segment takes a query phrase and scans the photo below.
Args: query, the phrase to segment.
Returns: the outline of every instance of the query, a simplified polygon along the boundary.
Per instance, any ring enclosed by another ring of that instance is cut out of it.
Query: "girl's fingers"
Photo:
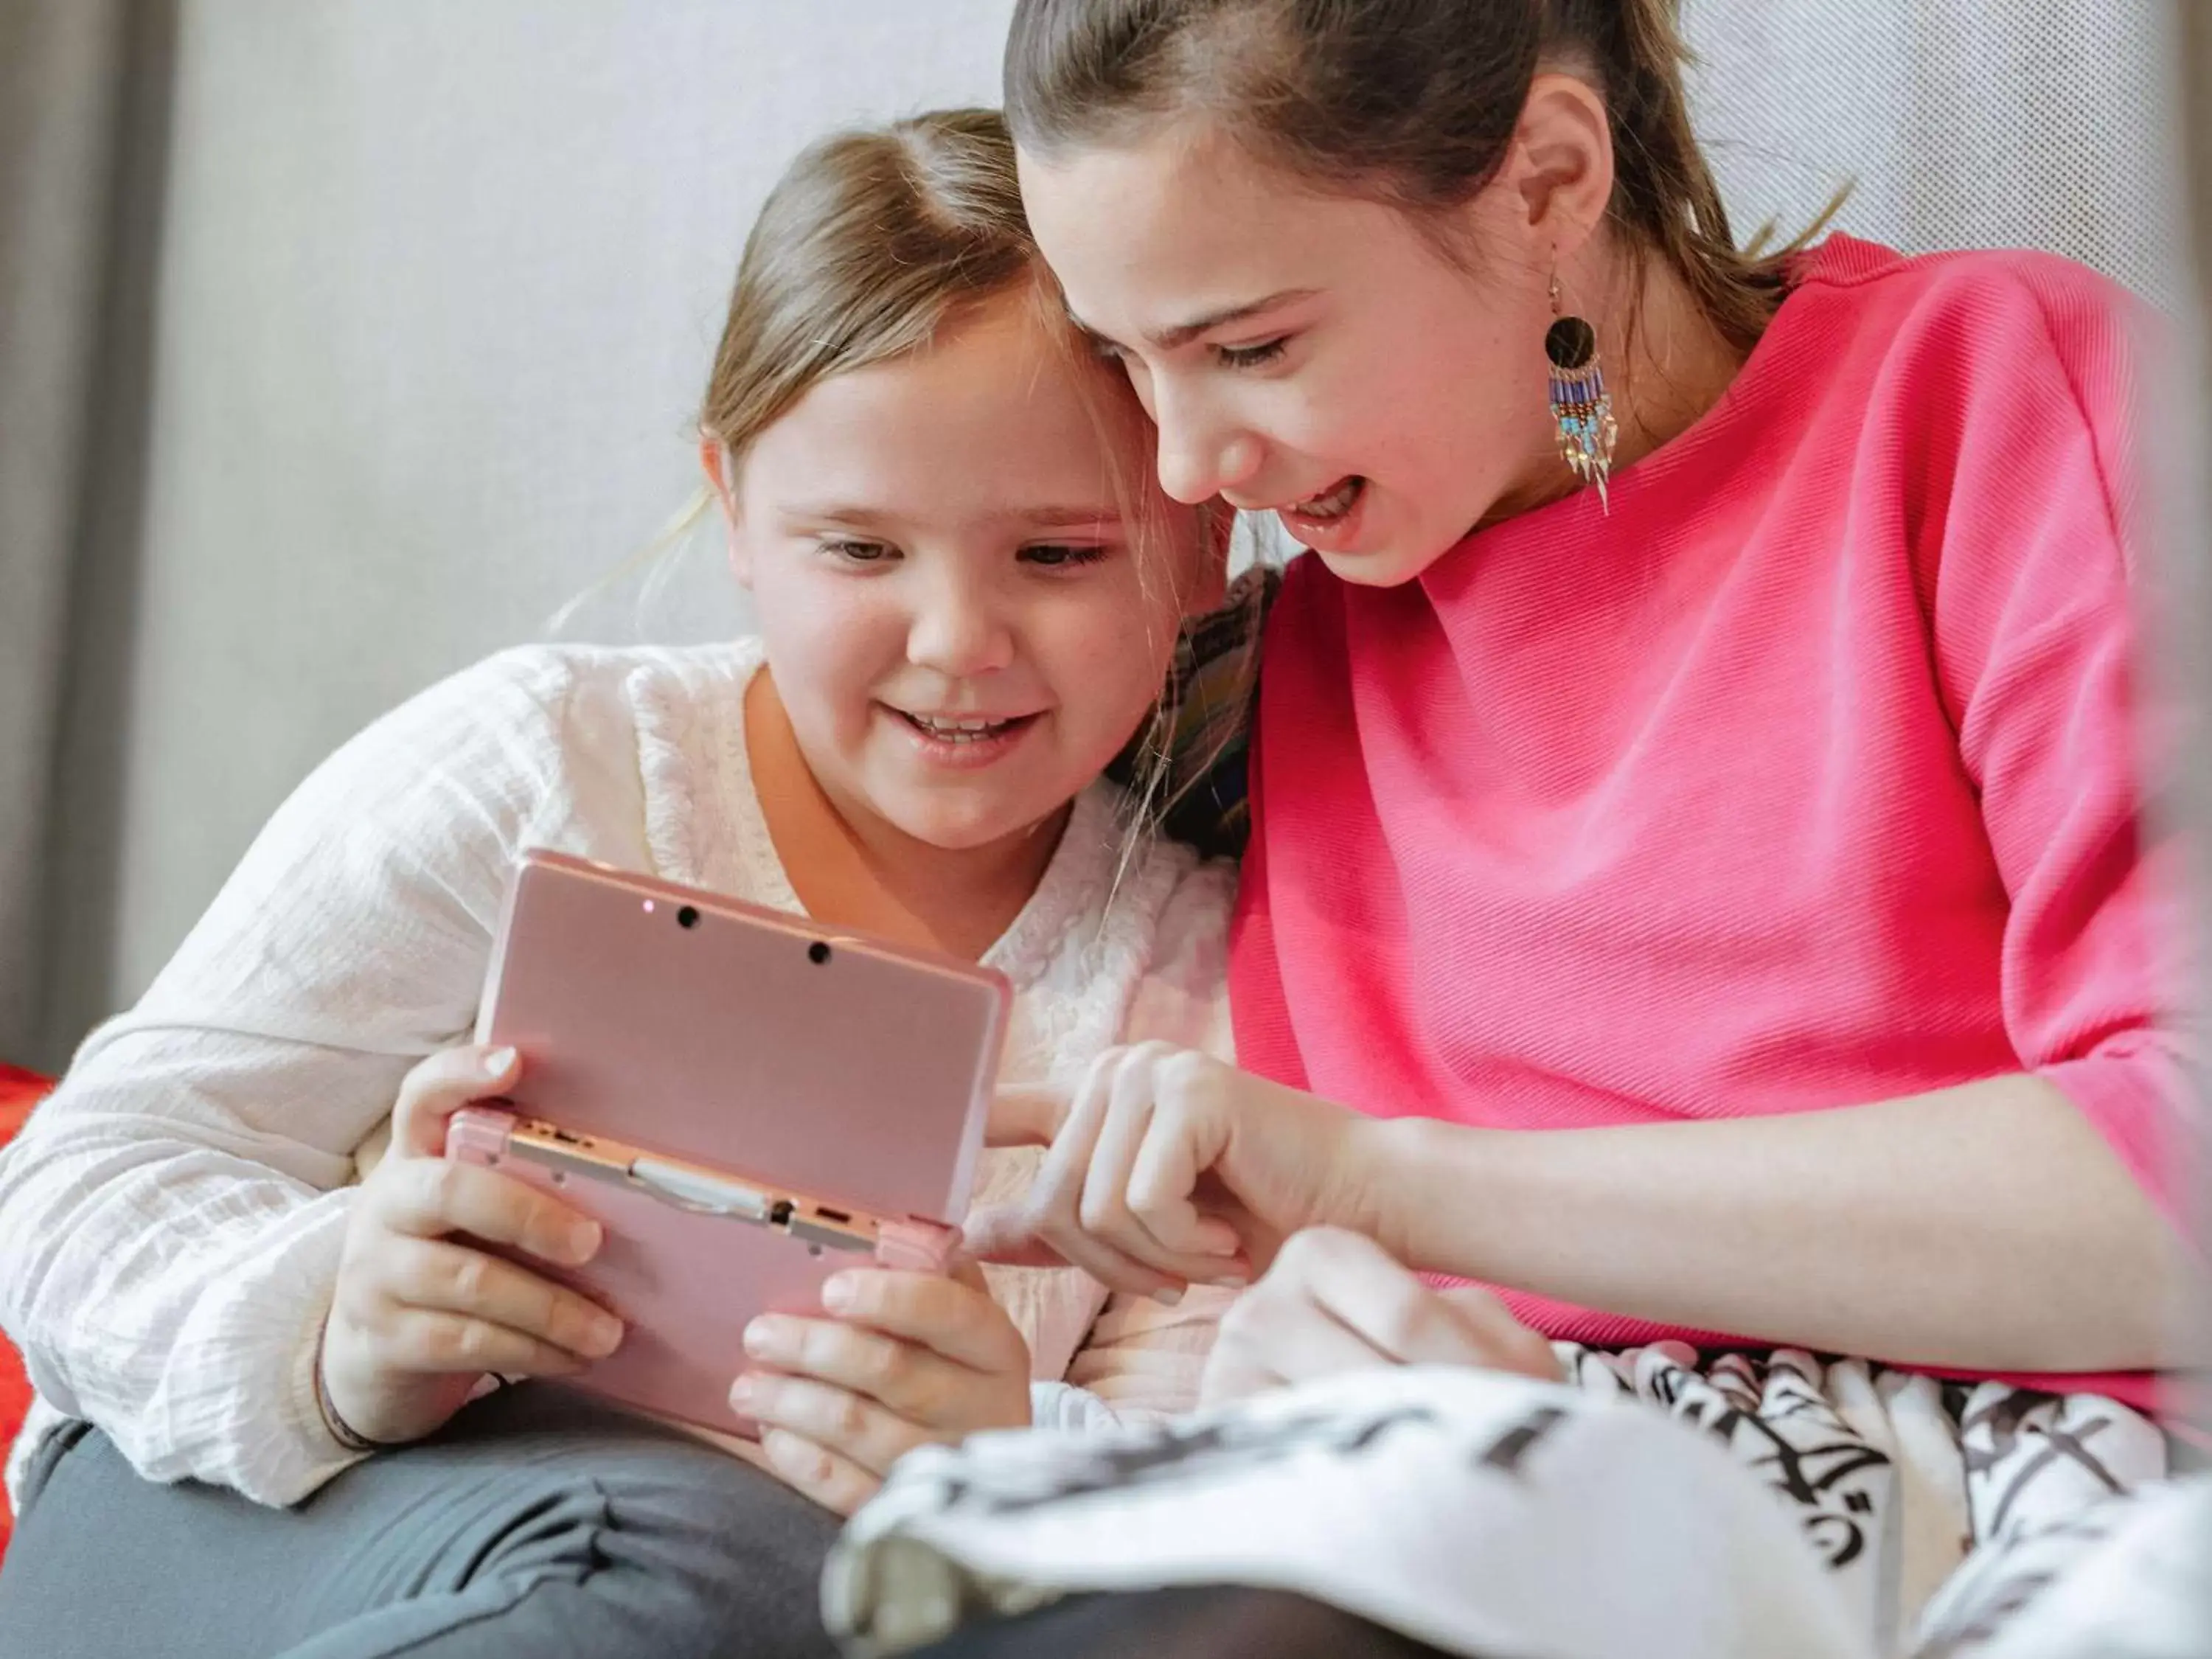
[[[1433,1289],[1364,1235],[1322,1227],[1294,1234],[1279,1254],[1275,1272],[1394,1363],[1473,1365],[1555,1380],[1560,1374],[1549,1340],[1516,1318],[1497,1297],[1478,1286],[1462,1286],[1443,1291]]]
[[[1486,1363],[1494,1369],[1510,1370],[1543,1380],[1565,1380],[1566,1374],[1550,1338],[1516,1318],[1498,1296],[1479,1285],[1449,1286],[1437,1292],[1439,1299],[1466,1323],[1489,1357]]]
[[[1152,1101],[1148,1052],[1142,1047],[1123,1052],[1109,1087],[1108,1102],[1091,1147],[1078,1207],[1079,1219],[1088,1234],[1141,1261],[1159,1252],[1158,1244],[1130,1215],[1126,1201],[1128,1170],[1138,1154],[1151,1119]]]
[[[1217,1149],[1201,1144],[1206,1124],[1177,1099],[1163,1103],[1164,1088],[1181,1052],[1162,1043],[1147,1043],[1125,1052],[1114,1081],[1110,1106],[1096,1143],[1084,1190],[1080,1214],[1084,1227],[1132,1259],[1176,1282],[1208,1282],[1235,1273],[1225,1262],[1239,1248],[1236,1234],[1224,1223],[1201,1219],[1192,1200],[1200,1174],[1212,1161]]]
[[[1201,1394],[1207,1401],[1238,1397],[1286,1383],[1396,1363],[1305,1294],[1287,1290],[1268,1294],[1255,1292],[1239,1300],[1224,1316],[1216,1346],[1207,1364]]]
[[[1038,1170],[1031,1191],[1046,1212],[1056,1216],[1064,1212],[1072,1218],[1109,1103],[1120,1050],[1109,1050],[1094,1060],[1069,1097],[1058,1129]]]
[[[796,1378],[819,1382],[855,1398],[866,1398],[909,1421],[951,1427],[945,1419],[967,1390],[981,1383],[980,1375],[916,1344],[834,1321],[765,1314],[749,1322],[743,1337],[749,1358]]]
[[[1196,1200],[1206,1176],[1225,1149],[1231,1121],[1217,1084],[1226,1069],[1190,1051],[1171,1051],[1151,1069],[1154,1099],[1148,1132],[1128,1171],[1127,1202],[1133,1213],[1164,1249],[1187,1258],[1237,1256],[1242,1244],[1236,1229],[1224,1220],[1202,1213]]]
[[[918,1273],[859,1268],[836,1274],[822,1288],[823,1305],[838,1322],[864,1328],[917,1346],[963,1368],[987,1374],[1018,1373],[1026,1377],[1030,1359],[1021,1334],[980,1283]]]
[[[881,1480],[843,1456],[801,1435],[781,1429],[770,1429],[763,1435],[762,1449],[772,1469],[796,1490],[836,1514],[849,1516],[872,1498],[881,1486]]]
[[[622,1322],[584,1297],[501,1259],[452,1243],[395,1236],[373,1274],[369,1289],[396,1304],[465,1315],[544,1341],[582,1358],[603,1358],[618,1346],[624,1332]]]
[[[556,1265],[580,1265],[595,1255],[603,1238],[600,1225],[563,1203],[496,1170],[440,1158],[410,1157],[392,1159],[380,1166],[365,1190],[380,1223],[389,1231],[429,1238],[462,1231],[490,1243],[514,1245]]]
[[[1086,1273],[1112,1290],[1149,1295],[1180,1290],[1179,1282],[1139,1262],[1112,1246],[1091,1237],[1073,1216],[1048,1215],[1035,1224],[1035,1235],[1047,1242],[1064,1263]]]
[[[507,1376],[566,1376],[582,1370],[583,1362],[565,1350],[519,1331],[463,1315],[432,1309],[397,1307],[388,1310],[375,1332],[377,1364],[390,1370],[422,1374],[495,1373]]]
[[[1156,1246],[1152,1263],[1193,1282],[1243,1283],[1252,1278],[1249,1255],[1237,1227],[1220,1216],[1204,1213],[1197,1201],[1218,1150],[1203,1127],[1178,1109],[1156,1104],[1146,1135],[1129,1170],[1125,1200],[1133,1218]]]
[[[995,1265],[1049,1269],[1076,1265],[1048,1239],[1048,1219],[1029,1202],[981,1205],[970,1211],[963,1226],[962,1251],[974,1259]]]
[[[1363,1340],[1382,1359],[1394,1364],[1480,1364],[1481,1356],[1467,1322],[1418,1277],[1365,1236],[1339,1229],[1314,1228],[1292,1235],[1279,1252],[1271,1277],[1297,1291]]]
[[[872,1400],[816,1379],[750,1371],[735,1381],[729,1397],[733,1411],[760,1424],[764,1431],[779,1430],[802,1437],[817,1449],[843,1459],[872,1476],[880,1477],[907,1451],[932,1439],[931,1434]]]
[[[416,1065],[403,1081],[392,1117],[392,1151],[399,1155],[433,1158],[443,1153],[447,1121],[455,1112],[482,1101],[497,1098],[514,1085],[520,1072],[520,1058],[514,1048],[473,1045],[441,1051]]]
[[[1115,1290],[1145,1294],[1180,1290],[1180,1282],[1136,1261],[1109,1241],[1095,1237],[1083,1224],[1079,1211],[1099,1133],[1104,1125],[1116,1076],[1129,1051],[1111,1049],[1094,1061],[1073,1096],[1067,1115],[1032,1185],[1028,1208],[1031,1237],[1048,1245],[1063,1260]]]

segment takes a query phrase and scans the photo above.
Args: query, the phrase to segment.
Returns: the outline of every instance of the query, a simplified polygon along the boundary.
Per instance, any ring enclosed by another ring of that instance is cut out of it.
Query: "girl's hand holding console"
[[[453,1238],[455,1235],[518,1247],[554,1265],[587,1262],[602,1243],[600,1227],[556,1199],[498,1172],[443,1158],[447,1121],[464,1107],[500,1097],[516,1082],[520,1065],[514,1050],[465,1046],[433,1054],[409,1073],[397,1100],[390,1151],[364,1182],[349,1221],[319,1363],[325,1411],[337,1437],[384,1444],[413,1441],[437,1429],[458,1411],[488,1372],[508,1377],[568,1376],[618,1346],[622,1323],[580,1295]]]
[[[963,1262],[951,1277],[871,1268],[850,1269],[825,1281],[823,1297],[830,1318],[763,1315],[747,1326],[744,1346],[761,1368],[740,1376],[732,1391],[732,1407],[761,1425],[764,1453],[774,1470],[794,1488],[838,1513],[849,1514],[873,1495],[893,1462],[916,1445],[953,1441],[981,1430],[1026,1426],[1030,1421],[1030,1352],[1010,1318],[988,1295],[978,1269]]]

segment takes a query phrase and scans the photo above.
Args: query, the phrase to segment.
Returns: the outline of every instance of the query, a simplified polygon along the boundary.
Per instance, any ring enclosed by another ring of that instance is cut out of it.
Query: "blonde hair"
[[[996,111],[955,108],[921,115],[880,129],[840,132],[813,144],[794,161],[769,197],[746,241],[699,422],[740,464],[751,442],[820,380],[921,349],[957,313],[1026,286],[1041,295],[1046,279],[1022,209],[1010,135]]]

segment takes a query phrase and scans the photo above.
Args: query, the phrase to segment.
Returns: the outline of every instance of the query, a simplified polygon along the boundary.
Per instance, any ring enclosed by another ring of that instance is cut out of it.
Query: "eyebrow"
[[[1090,507],[1042,507],[1023,510],[1010,516],[1017,520],[1038,529],[1058,529],[1091,527],[1115,528],[1121,524],[1121,514],[1111,506]]]
[[[1104,505],[1048,505],[1018,509],[994,516],[1036,529],[1119,528],[1123,515],[1115,507]],[[779,515],[788,520],[842,525],[858,528],[878,528],[897,521],[901,516],[896,509],[846,503],[803,503],[781,508]]]
[[[1281,290],[1254,301],[1222,307],[1173,326],[1148,334],[1150,343],[1162,350],[1176,350],[1215,329],[1241,321],[1288,302],[1312,297],[1319,289],[1303,288]],[[1109,344],[1119,343],[1070,313],[1072,322],[1087,336]]]

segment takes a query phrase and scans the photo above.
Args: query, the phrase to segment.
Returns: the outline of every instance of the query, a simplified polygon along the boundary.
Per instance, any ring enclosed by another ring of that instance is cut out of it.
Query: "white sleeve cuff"
[[[1085,1432],[1115,1426],[1121,1420],[1110,1406],[1089,1390],[1061,1382],[1048,1381],[1030,1383],[1033,1427],[1048,1431]]]

